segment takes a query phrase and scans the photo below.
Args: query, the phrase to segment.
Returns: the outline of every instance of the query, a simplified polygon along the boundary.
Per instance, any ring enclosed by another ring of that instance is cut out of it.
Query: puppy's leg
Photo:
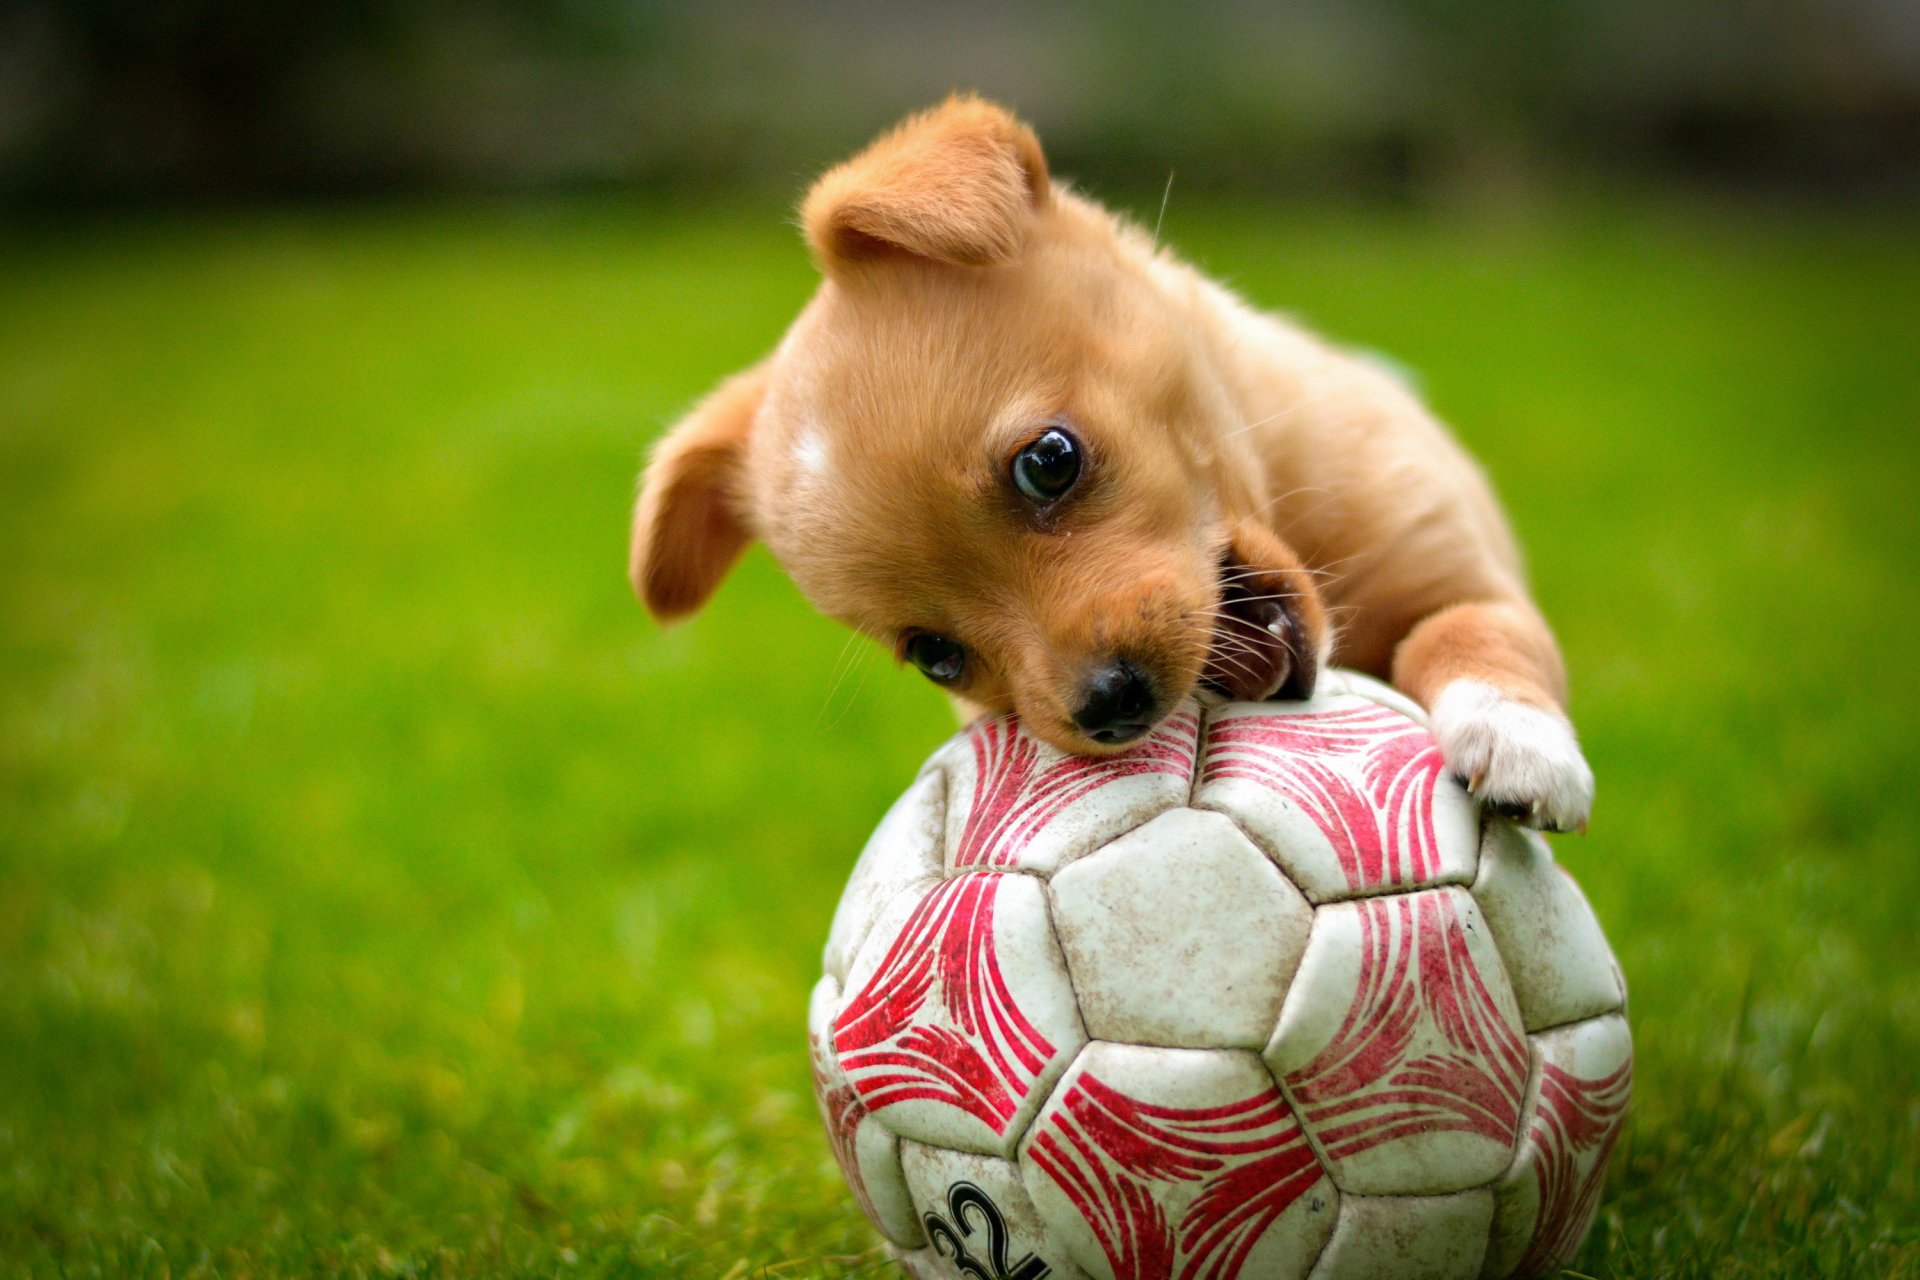
[[[1510,600],[1460,603],[1429,615],[1410,630],[1394,651],[1392,682],[1428,707],[1440,747],[1449,764],[1484,802],[1533,826],[1554,830],[1585,829],[1593,797],[1593,776],[1562,707],[1565,681],[1560,655],[1546,624],[1528,603]]]

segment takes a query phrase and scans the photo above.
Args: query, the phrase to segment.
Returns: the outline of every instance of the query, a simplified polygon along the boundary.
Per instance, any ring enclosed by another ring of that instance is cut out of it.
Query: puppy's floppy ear
[[[629,567],[633,587],[650,612],[663,623],[698,611],[749,543],[751,533],[741,515],[739,490],[747,440],[767,387],[768,366],[764,363],[723,382],[658,443],[645,470],[633,523]]]
[[[1022,251],[1035,210],[1045,203],[1051,191],[1045,160],[1035,135],[1006,110],[972,96],[955,96],[940,106],[908,119],[853,158],[822,176],[803,204],[802,219],[809,242],[824,272],[901,252],[957,265],[984,266],[1011,262]]]

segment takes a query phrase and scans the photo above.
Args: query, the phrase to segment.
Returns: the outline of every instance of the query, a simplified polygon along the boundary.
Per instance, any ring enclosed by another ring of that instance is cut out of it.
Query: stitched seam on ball
[[[1576,1027],[1614,1017],[1624,1018],[1624,1005],[1615,1005],[1600,1011],[1566,1019],[1536,1028],[1528,1029],[1526,1033],[1529,1038]]]
[[[1213,712],[1217,709],[1195,704],[1198,722],[1185,807],[1192,809],[1203,772],[1209,741],[1213,726]]]

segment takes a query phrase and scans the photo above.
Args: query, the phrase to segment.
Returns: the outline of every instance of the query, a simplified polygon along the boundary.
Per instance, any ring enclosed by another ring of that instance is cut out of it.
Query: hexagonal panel
[[[1068,756],[1028,735],[1010,716],[977,723],[944,753],[951,776],[946,838],[948,872],[976,867],[1011,868],[1046,873],[1187,800],[1199,730],[1198,711],[1190,707],[1174,713],[1136,746],[1110,757]]]
[[[1515,1001],[1483,919],[1466,891],[1453,887],[1321,906],[1267,1058],[1343,1191],[1369,1195],[1415,1195],[1447,1192],[1493,1180],[1507,1166],[1518,1133],[1529,1065],[1529,1050]]]
[[[1308,939],[1313,909],[1277,869],[1223,814],[1181,808],[1162,815],[1057,873],[1049,885],[1055,928],[1068,964],[1086,1031],[1095,1039],[1164,1046],[1262,1048],[1270,1035]]]
[[[829,975],[816,985],[810,1002],[808,1037],[814,1091],[832,1151],[858,1206],[877,1230],[893,1243],[911,1247],[923,1242],[919,1220],[911,1202],[902,1169],[898,1138],[873,1119],[836,1063],[830,1044],[831,1022],[839,1003],[838,983]]]
[[[1096,1042],[1083,1051],[1042,1110],[1020,1151],[1021,1170],[1032,1198],[1083,1269],[1107,1280],[1145,1276],[1289,1276],[1303,1273],[1333,1230],[1338,1198],[1302,1130],[1258,1058],[1243,1052],[1153,1048]]]
[[[843,981],[861,942],[887,904],[918,886],[929,886],[941,877],[947,782],[943,772],[926,768],[888,810],[855,863],[832,920],[823,958],[825,971]]]
[[[1632,1085],[1632,1046],[1625,1018],[1607,1015],[1533,1036],[1540,1062],[1530,1089],[1529,1127],[1512,1166],[1496,1185],[1494,1225],[1483,1275],[1494,1278],[1548,1274],[1564,1266],[1587,1234],[1597,1210],[1608,1161],[1624,1121]]]
[[[910,1275],[927,1280],[978,1280],[982,1276],[1022,1280],[1085,1280],[1085,1274],[1047,1230],[1031,1202],[1018,1169],[1011,1161],[994,1157],[948,1151],[905,1141],[902,1158],[908,1187],[928,1244],[904,1262]]]
[[[897,1134],[939,1146],[1008,1156],[1026,1120],[1084,1039],[1071,985],[1049,922],[1043,885],[1032,876],[976,871],[945,880],[921,896],[899,899],[873,928],[851,967],[847,998],[832,1027],[837,1061],[865,1106]]]
[[[1338,1225],[1308,1280],[1475,1280],[1483,1262],[1493,1210],[1493,1194],[1487,1187],[1444,1195],[1426,1196],[1342,1196]]]
[[[1335,691],[1298,704],[1235,704],[1216,710],[1208,723],[1193,804],[1231,816],[1315,904],[1391,890],[1470,882],[1475,872],[1479,829],[1477,804],[1445,768],[1437,743],[1424,727],[1374,700]]]
[[[1426,710],[1410,697],[1389,685],[1353,670],[1336,669],[1324,673],[1317,692],[1323,694],[1344,693],[1371,701],[1395,710],[1425,728],[1431,728],[1430,718]]]
[[[1482,838],[1480,871],[1471,891],[1491,927],[1529,1032],[1620,1009],[1625,1000],[1612,955],[1593,910],[1575,882],[1554,861],[1544,837],[1503,820],[1489,820]]]

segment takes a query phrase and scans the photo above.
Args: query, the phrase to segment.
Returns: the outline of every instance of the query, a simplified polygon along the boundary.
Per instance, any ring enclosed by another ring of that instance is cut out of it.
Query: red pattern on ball
[[[827,1048],[817,1035],[809,1035],[809,1041],[813,1086],[833,1154],[862,1212],[877,1228],[880,1220],[860,1168],[855,1138],[859,1127],[868,1114],[851,1085],[834,1083],[827,1062]]]
[[[1354,904],[1362,932],[1361,965],[1354,999],[1335,1035],[1310,1063],[1286,1076],[1290,1093],[1329,1159],[1336,1162],[1391,1141],[1437,1132],[1464,1132],[1510,1148],[1518,1130],[1529,1063],[1528,1043],[1496,1003],[1471,954],[1451,894],[1439,892],[1362,900]],[[1417,1032],[1425,1022],[1438,1030],[1448,1049],[1410,1057]]]
[[[1539,1102],[1529,1140],[1537,1149],[1535,1172],[1540,1200],[1534,1233],[1514,1275],[1545,1274],[1564,1266],[1587,1233],[1596,1214],[1611,1153],[1623,1125],[1631,1087],[1631,1056],[1617,1069],[1593,1080],[1572,1074],[1549,1061],[1542,1064]]]
[[[1020,731],[1012,716],[982,722],[969,735],[976,776],[967,817],[952,858],[951,866],[1013,866],[1038,832],[1067,807],[1116,779],[1148,774],[1164,774],[1186,779],[1192,775],[1194,759],[1190,745],[1199,725],[1194,713],[1182,710],[1167,719],[1140,744],[1127,752],[1105,757],[1063,756],[1041,768],[1036,741]]]
[[[967,873],[938,884],[919,902],[868,982],[853,995],[834,1023],[834,1042],[841,1066],[864,1104],[875,1113],[904,1101],[929,1100],[951,1105],[983,1122],[993,1134],[1002,1136],[1055,1048],[1018,1007],[998,960],[993,926],[995,901],[1002,879],[1000,873]]]
[[[1118,1280],[1231,1280],[1271,1223],[1324,1175],[1308,1142],[1278,1090],[1271,1087],[1225,1105],[1188,1109],[1145,1103],[1088,1073],[1073,1081],[1057,1108],[1048,1113],[1028,1149],[1029,1158],[1063,1193],[1091,1228]],[[1168,1193],[1195,1182],[1201,1188],[1175,1222],[1167,1216]]]
[[[1209,730],[1202,782],[1236,778],[1265,785],[1289,801],[1313,821],[1334,851],[1351,890],[1362,892],[1432,880],[1440,871],[1440,855],[1433,819],[1433,801],[1444,762],[1432,734],[1394,710],[1371,704],[1310,714],[1241,716],[1215,722]]]

